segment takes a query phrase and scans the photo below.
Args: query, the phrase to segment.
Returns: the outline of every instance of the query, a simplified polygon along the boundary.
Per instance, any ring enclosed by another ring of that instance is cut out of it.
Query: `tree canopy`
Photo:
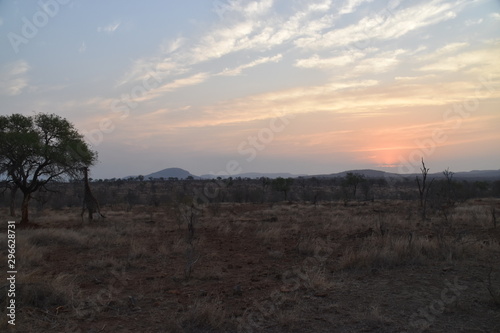
[[[32,194],[52,181],[62,179],[65,175],[76,176],[80,174],[82,168],[92,166],[97,160],[97,153],[91,150],[82,136],[69,121],[57,115],[39,113],[32,116],[26,116],[19,114],[13,114],[9,116],[0,116],[0,175],[10,183],[12,188],[18,189],[23,193],[22,214],[21,222],[28,222],[28,204]]]
[[[271,182],[273,186],[276,190],[284,193],[284,198],[286,202],[287,199],[287,195],[293,183],[293,178],[288,178],[278,177]]]

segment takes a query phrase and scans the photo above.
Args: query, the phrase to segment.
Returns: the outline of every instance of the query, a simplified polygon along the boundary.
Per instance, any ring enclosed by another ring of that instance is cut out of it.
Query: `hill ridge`
[[[327,178],[344,177],[348,173],[355,173],[364,175],[367,178],[405,178],[418,176],[421,173],[401,174],[372,169],[355,169],[329,174],[317,174],[313,175],[303,174],[294,174],[286,172],[276,172],[272,173],[258,172],[249,172],[232,175],[233,178],[239,177],[244,178],[259,178],[263,177],[272,178],[276,178],[280,177],[287,178],[297,178],[304,177],[309,178],[313,177],[322,178]],[[157,179],[162,178],[166,179],[171,178],[185,179],[189,177],[196,179],[214,179],[219,177],[228,179],[229,175],[204,174],[200,176],[195,175],[182,168],[176,167],[163,169],[143,176],[145,180],[150,178]],[[500,169],[498,170],[477,170],[454,172],[454,179],[473,180],[500,180]],[[443,172],[436,172],[434,173],[429,173],[428,177],[437,178],[444,178]],[[130,176],[128,177],[123,177],[124,179],[138,177],[136,176]]]

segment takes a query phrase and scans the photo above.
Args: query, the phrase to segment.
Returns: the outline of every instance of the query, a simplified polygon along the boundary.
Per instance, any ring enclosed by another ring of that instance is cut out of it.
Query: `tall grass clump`
[[[72,248],[87,247],[87,237],[84,235],[76,231],[65,229],[41,229],[39,230],[32,230],[26,231],[25,235],[29,243],[40,247],[57,246],[63,246]]]

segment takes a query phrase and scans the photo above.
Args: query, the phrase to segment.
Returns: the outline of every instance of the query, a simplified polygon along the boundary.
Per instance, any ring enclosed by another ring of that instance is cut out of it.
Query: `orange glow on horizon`
[[[401,157],[404,156],[404,152],[405,150],[399,147],[382,146],[379,148],[373,148],[366,150],[364,156],[361,158],[364,160],[375,166],[383,168],[393,168],[399,166],[401,163]]]

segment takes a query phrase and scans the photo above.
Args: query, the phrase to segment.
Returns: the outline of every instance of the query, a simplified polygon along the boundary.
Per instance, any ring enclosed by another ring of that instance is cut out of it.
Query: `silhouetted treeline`
[[[405,200],[418,200],[418,192],[415,178],[366,178],[362,175],[349,174],[344,177],[328,178],[305,177],[301,178],[253,179],[236,177],[224,179],[201,180],[197,179],[137,179],[129,180],[117,179],[91,180],[92,192],[102,206],[121,206],[129,211],[134,205],[169,206],[178,204],[227,203],[270,203],[283,201],[300,202],[315,204],[322,202],[342,201],[346,203],[356,201],[388,200],[394,199]],[[493,197],[500,197],[500,180],[492,181],[472,181],[445,179],[435,179],[429,191],[429,203],[434,206],[449,205],[472,198]],[[39,209],[49,208],[58,209],[65,207],[80,207],[83,200],[83,181],[74,181],[67,183],[54,183],[33,195],[33,206]],[[0,195],[0,207],[11,207],[11,188],[2,185]],[[21,199],[17,193],[15,205],[19,207]]]

